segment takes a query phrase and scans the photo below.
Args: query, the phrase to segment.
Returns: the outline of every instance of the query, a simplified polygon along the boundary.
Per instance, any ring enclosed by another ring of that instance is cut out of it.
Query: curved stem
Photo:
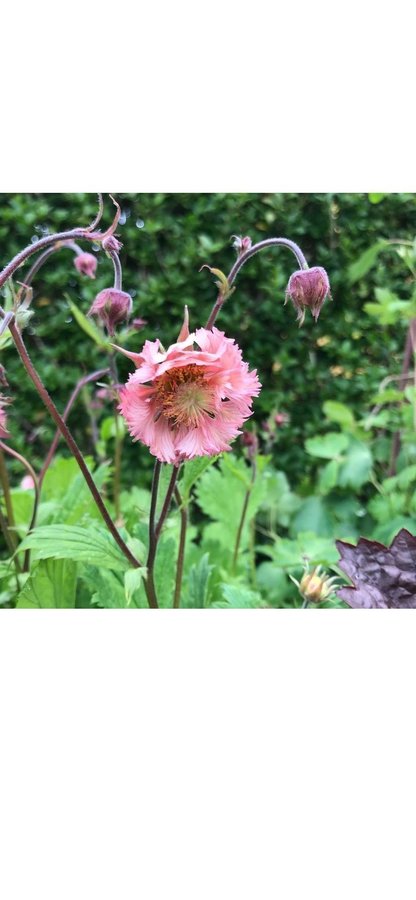
[[[58,427],[71,452],[74,456],[84,477],[96,504],[104,521],[119,547],[131,566],[136,568],[142,565],[131,552],[122,538],[113,522],[90,473],[80,450],[66,424],[59,413],[31,361],[23,340],[15,323],[11,321],[9,328],[18,352],[27,372],[44,404]],[[4,315],[4,311],[0,309],[0,315]]]
[[[252,466],[251,481],[246,491],[243,504],[239,525],[236,537],[232,563],[232,572],[234,573],[236,567],[238,556],[241,539],[251,493],[254,483],[256,475],[256,464],[253,459]]]
[[[101,193],[97,193],[98,201],[98,209],[96,217],[87,229],[90,232],[95,230],[101,219],[103,214],[104,205],[103,204],[103,197]]]
[[[80,255],[83,251],[75,241],[61,241],[46,249],[35,261],[26,275],[23,284],[23,288],[29,288],[35,276],[40,269],[55,252],[64,248],[72,250],[75,255]],[[25,300],[25,308],[28,308],[31,302],[31,297],[27,300]]]
[[[63,421],[66,422],[70,412],[79,394],[84,386],[89,383],[105,376],[109,371],[108,367],[107,369],[98,370],[82,378],[75,387],[68,401],[62,416]],[[39,477],[39,485],[41,486],[47,470],[52,461],[54,455],[61,435],[60,429],[58,428],[53,439],[40,472]]]
[[[174,599],[173,604],[173,608],[179,608],[180,604],[182,583],[184,562],[185,552],[186,534],[188,519],[188,512],[187,507],[183,505],[181,496],[177,487],[175,487],[174,495],[179,508],[180,509],[181,521],[180,537],[178,553]]]
[[[35,526],[40,496],[40,487],[38,478],[33,468],[26,458],[0,440],[0,450],[7,453],[20,462],[32,478],[35,494],[32,514],[27,533],[28,534],[32,531]],[[30,565],[30,550],[28,549],[25,553],[23,567],[23,571],[25,572],[29,571]]]
[[[117,252],[111,250],[109,254],[113,263],[114,269],[114,289],[122,291],[122,270],[120,260]]]
[[[289,239],[283,238],[269,238],[257,243],[239,257],[234,264],[227,278],[229,287],[231,288],[239,271],[250,258],[259,252],[272,246],[282,246],[288,248],[294,254],[301,269],[308,269],[308,264],[303,253],[297,244]],[[227,298],[227,295],[220,291],[216,302],[214,305],[206,325],[206,329],[211,329],[213,326],[223,304]]]

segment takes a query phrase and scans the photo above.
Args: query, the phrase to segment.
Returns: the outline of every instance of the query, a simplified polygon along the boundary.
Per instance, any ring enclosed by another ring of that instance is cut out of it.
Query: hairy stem
[[[131,566],[136,568],[142,565],[131,552],[122,538],[113,522],[90,473],[80,450],[67,426],[48,393],[31,361],[20,333],[15,323],[10,321],[9,328],[22,362],[39,395],[59,429],[71,452],[76,460],[103,519],[114,539]],[[0,315],[4,315],[4,311],[0,310]]]
[[[179,547],[178,551],[176,575],[175,588],[173,606],[175,608],[179,608],[180,604],[183,573],[187,525],[188,521],[188,507],[183,505],[181,496],[177,487],[175,487],[174,494],[177,503],[180,510],[181,522]]]
[[[411,362],[414,356],[416,345],[416,318],[412,318],[409,324],[407,332],[401,374],[399,380],[398,386],[400,390],[404,390],[409,374]],[[398,456],[400,451],[401,441],[401,434],[399,428],[394,435],[392,445],[390,463],[388,473],[388,477],[394,476],[396,470],[396,465]]]
[[[239,271],[250,258],[264,249],[274,246],[282,246],[288,248],[294,254],[301,269],[307,269],[308,265],[305,257],[298,245],[294,242],[285,238],[269,238],[257,243],[239,257],[234,264],[227,278],[229,287],[231,288]],[[228,295],[220,291],[207,322],[206,329],[212,329],[216,319]]]
[[[164,502],[157,525],[156,524],[155,532],[156,544],[159,538],[162,528],[169,511],[177,480],[179,473],[179,466],[174,466]]]

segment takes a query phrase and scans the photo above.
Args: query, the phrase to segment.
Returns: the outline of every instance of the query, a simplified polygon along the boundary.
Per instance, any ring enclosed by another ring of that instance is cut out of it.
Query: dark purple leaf
[[[349,577],[353,583],[353,587],[343,587],[337,591],[338,597],[354,608],[416,608],[416,538],[405,529],[401,529],[389,547],[374,541],[361,538],[356,546],[337,540],[336,545],[341,555],[338,565]]]

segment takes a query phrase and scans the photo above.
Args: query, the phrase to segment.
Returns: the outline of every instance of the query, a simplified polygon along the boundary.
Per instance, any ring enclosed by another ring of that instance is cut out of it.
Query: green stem
[[[27,534],[31,532],[35,526],[36,522],[37,513],[40,497],[40,490],[38,477],[28,460],[12,448],[0,441],[0,451],[5,452],[20,462],[32,478],[35,494],[32,515]],[[25,572],[29,571],[30,567],[30,551],[29,549],[25,551],[23,570]]]
[[[180,604],[183,572],[185,552],[186,534],[188,519],[188,509],[183,504],[181,496],[177,487],[175,487],[174,495],[179,508],[180,509],[181,521],[180,537],[178,553],[173,608],[179,608]]]
[[[0,449],[0,480],[4,495],[5,505],[8,525],[9,529],[15,529],[15,522],[10,488],[10,484],[4,457],[4,453]],[[14,544],[14,549],[16,549],[17,543],[16,535],[12,531],[12,541]]]

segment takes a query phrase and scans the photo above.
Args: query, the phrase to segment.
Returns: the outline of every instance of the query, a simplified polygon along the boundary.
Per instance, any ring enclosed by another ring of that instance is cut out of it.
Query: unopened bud
[[[20,488],[23,490],[32,490],[35,486],[34,480],[32,476],[28,474],[23,477],[20,483]]]
[[[97,267],[97,258],[92,254],[87,252],[83,252],[75,256],[74,261],[75,267],[80,274],[85,275],[93,279],[94,279]]]
[[[103,238],[102,243],[102,248],[108,253],[114,252],[118,253],[122,248],[123,244],[113,235],[115,234],[110,234]]]
[[[323,601],[329,597],[333,591],[333,587],[338,579],[329,577],[319,565],[310,572],[305,572],[299,585],[299,590],[302,596],[306,600],[318,603]]]
[[[301,270],[294,272],[291,276],[286,291],[286,295],[285,304],[289,298],[292,302],[297,312],[297,319],[300,325],[304,323],[306,309],[309,308],[314,319],[317,320],[324,302],[327,297],[330,293],[330,286],[328,276],[324,268],[320,267],[314,267],[309,269]]]
[[[237,252],[237,256],[240,257],[250,249],[252,245],[252,241],[249,236],[245,236],[245,237],[233,235],[234,240],[232,245]]]
[[[147,320],[143,319],[144,318],[137,317],[132,320],[131,324],[131,328],[137,331],[141,330],[147,324]]]
[[[96,315],[103,323],[110,335],[114,335],[115,326],[129,318],[131,313],[133,304],[131,296],[127,293],[114,288],[108,288],[101,291],[96,297],[88,313],[89,316]]]

